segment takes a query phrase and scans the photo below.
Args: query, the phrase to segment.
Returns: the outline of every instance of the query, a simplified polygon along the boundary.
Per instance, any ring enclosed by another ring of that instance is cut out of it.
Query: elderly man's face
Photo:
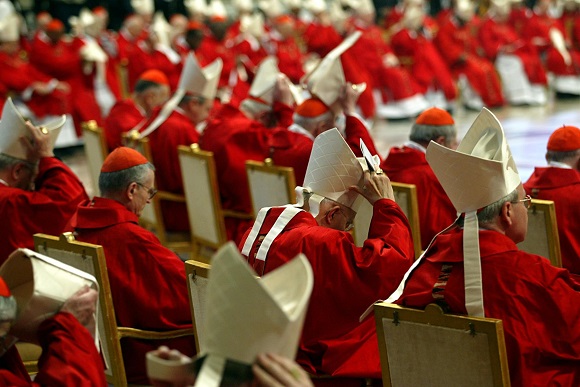
[[[525,238],[527,233],[528,223],[528,211],[526,207],[523,202],[519,201],[525,198],[526,196],[525,192],[521,183],[518,189],[518,202],[511,203],[511,217],[513,220],[512,225],[506,231],[506,235],[516,243],[522,242]]]
[[[146,205],[150,203],[154,194],[155,190],[154,186],[155,182],[154,171],[148,168],[147,172],[147,176],[142,183],[131,183],[135,184],[131,200],[128,206],[128,210],[139,216],[141,215]]]

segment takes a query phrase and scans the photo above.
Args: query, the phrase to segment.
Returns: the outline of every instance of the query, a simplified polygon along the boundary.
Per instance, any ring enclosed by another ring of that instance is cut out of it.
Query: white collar
[[[314,137],[311,133],[302,127],[294,123],[288,127],[288,129],[289,131],[303,135],[309,138],[310,138],[313,142],[315,138]]]
[[[549,166],[554,167],[565,169],[574,169],[569,165],[564,163],[553,161],[549,161],[548,164]]]
[[[419,144],[413,141],[408,141],[404,143],[404,146],[414,149],[423,153],[426,153],[426,148]]]
[[[2,179],[0,179],[0,184],[4,184],[5,186],[9,187],[9,184],[5,181]]]

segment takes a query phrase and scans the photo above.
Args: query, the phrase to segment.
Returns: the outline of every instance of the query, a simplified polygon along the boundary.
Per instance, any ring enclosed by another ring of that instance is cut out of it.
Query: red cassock
[[[158,331],[165,331],[179,329],[192,329],[191,316],[184,264],[173,252],[162,246],[156,236],[138,225],[138,217],[118,202],[110,199],[95,197],[92,202],[88,201],[79,206],[77,212],[71,220],[70,226],[77,234],[77,240],[103,246],[107,262],[107,268],[118,326]],[[175,339],[146,341],[125,339],[121,342],[126,373],[129,383],[149,384],[145,368],[145,353],[162,345],[166,345],[173,349],[177,349],[188,356],[193,356],[195,352],[194,338],[190,336]]]
[[[222,70],[218,88],[230,86],[230,80],[231,74],[235,69],[235,60],[234,53],[231,46],[231,42],[225,40],[221,41],[218,40],[209,32],[203,39],[198,49],[195,54],[200,63],[201,66],[206,66],[221,57],[223,64]]]
[[[270,34],[270,38],[267,44],[267,51],[278,59],[278,65],[280,72],[288,76],[288,77],[294,84],[298,84],[304,73],[303,65],[304,63],[304,57],[295,39],[291,37],[283,39],[277,34]]]
[[[122,134],[129,131],[145,119],[146,119],[144,111],[136,105],[134,101],[130,99],[126,99],[117,101],[110,111],[108,116],[105,121],[104,130],[108,148],[110,152],[115,148],[122,145]]]
[[[494,61],[503,48],[511,45],[514,49],[513,54],[517,56],[521,59],[524,69],[531,83],[546,85],[547,81],[546,74],[541,62],[538,54],[535,48],[524,40],[518,37],[514,29],[510,26],[508,22],[499,22],[490,17],[486,17],[483,22],[479,30],[479,39],[486,56],[489,60]]]
[[[446,99],[450,101],[457,97],[457,93],[454,82],[447,66],[437,51],[431,40],[426,37],[422,32],[417,32],[406,29],[401,29],[391,37],[391,46],[401,62],[411,73],[413,77],[419,85],[423,94],[427,92],[429,88],[443,91]]]
[[[512,386],[580,386],[580,297],[578,284],[572,280],[567,270],[553,267],[547,259],[520,251],[511,239],[496,231],[480,230],[479,237],[481,260],[483,299],[486,317],[502,319],[503,323]],[[466,314],[463,261],[463,232],[458,228],[437,237],[432,246],[407,280],[404,292],[396,303],[410,307],[423,308],[430,303],[436,302],[448,305],[451,313]]]
[[[392,148],[388,156],[381,166],[391,181],[417,185],[421,239],[421,249],[426,249],[428,245],[436,234],[452,224],[456,218],[456,211],[425,158],[425,153],[406,146],[399,148]]]
[[[383,93],[384,102],[401,100],[411,97],[419,92],[419,87],[406,70],[400,66],[387,67],[383,63],[383,56],[389,53],[393,53],[392,49],[384,42],[381,31],[377,26],[365,27],[356,24],[356,22],[351,25],[353,30],[358,30],[362,32],[361,36],[347,52],[352,58],[356,58],[356,60],[368,75],[367,80],[371,89],[380,88],[384,88]]]
[[[0,184],[0,211],[6,220],[0,223],[0,264],[2,264],[15,249],[23,247],[34,249],[33,234],[42,233],[53,235],[60,235],[80,202],[89,199],[81,182],[73,172],[64,164],[55,158],[41,158],[39,165],[39,171],[35,184],[35,191],[28,191]]]
[[[443,59],[447,64],[455,78],[464,74],[471,86],[481,97],[485,105],[489,107],[501,106],[505,103],[500,81],[492,62],[485,58],[483,50],[477,38],[480,24],[479,19],[475,18],[465,25],[452,15],[441,26],[434,41]]]
[[[532,175],[524,185],[526,192],[534,198],[545,200],[551,200],[555,202],[556,214],[562,259],[563,267],[576,274],[580,274],[580,208],[575,204],[580,196],[580,174],[577,170],[552,167],[536,167]]]
[[[346,52],[341,55],[341,62],[345,76],[346,81],[356,84],[365,82],[369,87],[361,94],[357,103],[360,107],[363,115],[366,117],[373,117],[375,113],[375,104],[372,93],[372,79],[362,66],[360,65],[356,56],[348,49]],[[332,25],[323,25],[315,21],[308,25],[303,36],[308,52],[312,52],[317,54],[322,58],[338,45],[342,42],[343,38],[338,33]]]
[[[380,363],[372,319],[361,326],[358,319],[369,305],[391,293],[413,261],[414,253],[407,219],[394,201],[382,199],[375,203],[368,238],[362,247],[356,247],[349,233],[319,226],[312,215],[304,211],[299,212],[273,241],[264,261],[254,259],[263,239],[285,208],[277,207],[269,209],[247,258],[260,276],[286,263],[300,253],[304,253],[313,267],[314,285],[305,321],[297,357],[297,361],[309,372],[348,377],[381,377]]]
[[[576,75],[580,74],[580,52],[575,50],[568,50],[572,61],[569,65],[565,63],[564,57],[560,53],[553,45],[550,38],[550,30],[553,28],[560,31],[567,41],[572,42],[565,33],[564,27],[559,19],[555,19],[547,15],[539,15],[533,12],[523,32],[523,37],[532,44],[532,39],[539,38],[543,40],[543,44],[537,45],[538,50],[545,58],[547,71],[559,75]]]
[[[0,54],[0,81],[9,92],[22,93],[35,82],[48,82],[52,78],[42,72],[22,58],[18,52],[12,55],[2,52]],[[58,115],[70,113],[71,109],[69,103],[68,95],[55,89],[54,91],[46,95],[40,95],[36,92],[32,93],[30,100],[24,102],[38,118],[42,118],[48,115]]]
[[[82,326],[72,314],[65,312],[61,312],[44,321],[39,327],[38,334],[39,343],[42,348],[42,354],[39,360],[39,370],[32,382],[15,347],[10,348],[0,359],[0,385],[21,387],[32,386],[108,386],[105,378],[103,361],[88,330]]]
[[[156,168],[156,185],[158,189],[178,194],[183,194],[183,185],[181,169],[177,149],[180,144],[188,146],[199,141],[199,135],[194,124],[177,108],[157,129],[148,136],[153,163]],[[165,226],[168,231],[189,231],[189,224],[185,203],[170,202],[162,201],[161,206]],[[154,114],[142,128],[147,127],[157,114]]]

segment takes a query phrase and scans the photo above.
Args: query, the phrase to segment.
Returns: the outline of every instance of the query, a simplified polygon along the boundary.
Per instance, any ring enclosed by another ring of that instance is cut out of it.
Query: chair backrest
[[[66,233],[59,237],[41,234],[34,235],[34,243],[36,251],[93,275],[98,280],[99,290],[98,319],[97,323],[99,335],[101,339],[101,350],[106,366],[105,372],[108,382],[116,386],[126,386],[127,384],[124,367],[112,297],[108,277],[104,252],[101,246],[75,241],[71,233]]]
[[[421,245],[417,194],[416,185],[393,182],[391,182],[396,202],[400,206],[410,223],[412,237],[415,250],[415,259],[421,255]],[[355,218],[353,234],[356,245],[360,247],[368,237],[368,233],[373,213],[373,207],[368,201],[362,198],[356,199],[361,201]]]
[[[195,245],[194,249],[198,250],[205,246],[217,250],[227,239],[223,212],[220,200],[213,153],[201,150],[197,144],[193,144],[189,147],[185,146],[178,147],[180,165],[182,173],[185,196],[190,224],[192,241]]]
[[[98,194],[98,182],[101,168],[108,153],[106,141],[104,135],[103,128],[98,127],[97,122],[93,120],[81,123],[83,133],[84,148],[89,169],[89,173],[93,187],[93,193]]]
[[[382,302],[375,304],[374,308],[384,387],[413,386],[422,386],[441,387],[446,386],[497,387],[510,385],[509,373],[502,321],[497,319],[483,318],[444,314],[439,306],[434,304],[428,305],[425,311],[407,308]]]
[[[203,348],[204,332],[204,312],[206,305],[207,289],[209,278],[210,265],[209,264],[193,260],[187,260],[185,264],[189,294],[190,305],[197,353],[200,353]]]
[[[528,227],[526,239],[518,244],[519,249],[548,258],[553,266],[562,268],[560,245],[557,224],[555,206],[554,201],[546,200],[532,199],[531,206],[528,211]]]
[[[188,235],[182,235],[178,233],[174,234],[167,232],[163,219],[161,205],[161,201],[168,201],[185,203],[185,196],[165,191],[159,190],[148,206],[145,206],[140,216],[139,221],[142,226],[155,233],[159,239],[162,245],[177,252],[191,251],[191,242]],[[148,138],[142,138],[132,137],[132,131],[123,135],[125,144],[141,153],[148,160],[153,163],[150,146]]]
[[[102,246],[76,241],[72,233],[64,233],[59,237],[42,234],[34,234],[34,243],[36,251],[93,275],[99,283],[99,296],[97,328],[99,333],[102,353],[105,360],[107,381],[115,386],[127,386],[127,382],[121,348],[121,338],[135,338],[143,340],[162,340],[193,335],[193,329],[183,329],[159,332],[155,331],[149,331],[127,327],[119,327],[117,324],[109,281],[104,251]]]
[[[17,342],[15,345],[27,372],[32,375],[38,373],[38,361],[42,352],[42,348],[35,344],[24,342]]]
[[[418,258],[422,252],[421,245],[420,224],[419,220],[418,201],[416,186],[412,184],[407,184],[395,182],[391,182],[395,196],[395,200],[409,220],[415,252],[415,257]]]
[[[293,168],[273,165],[272,159],[268,158],[263,162],[254,161],[250,160],[246,161],[246,171],[248,178],[248,182],[253,209],[253,216],[255,217],[261,208],[290,204],[294,204],[296,200],[295,191],[296,183]]]

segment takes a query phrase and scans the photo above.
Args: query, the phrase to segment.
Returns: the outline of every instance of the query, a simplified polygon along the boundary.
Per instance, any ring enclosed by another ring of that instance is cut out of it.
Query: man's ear
[[[132,182],[126,189],[125,192],[125,197],[126,195],[127,199],[132,200],[134,197],[135,193],[138,188],[138,186],[136,182]]]
[[[439,136],[433,140],[435,142],[439,144],[440,145],[446,146],[446,138],[443,136]]]
[[[19,181],[29,168],[23,163],[16,163],[11,170],[11,178],[16,181]]]
[[[507,202],[502,205],[500,213],[500,217],[501,221],[505,228],[510,228],[514,221],[513,215],[514,217],[515,211],[514,213],[513,203],[509,202]]]

